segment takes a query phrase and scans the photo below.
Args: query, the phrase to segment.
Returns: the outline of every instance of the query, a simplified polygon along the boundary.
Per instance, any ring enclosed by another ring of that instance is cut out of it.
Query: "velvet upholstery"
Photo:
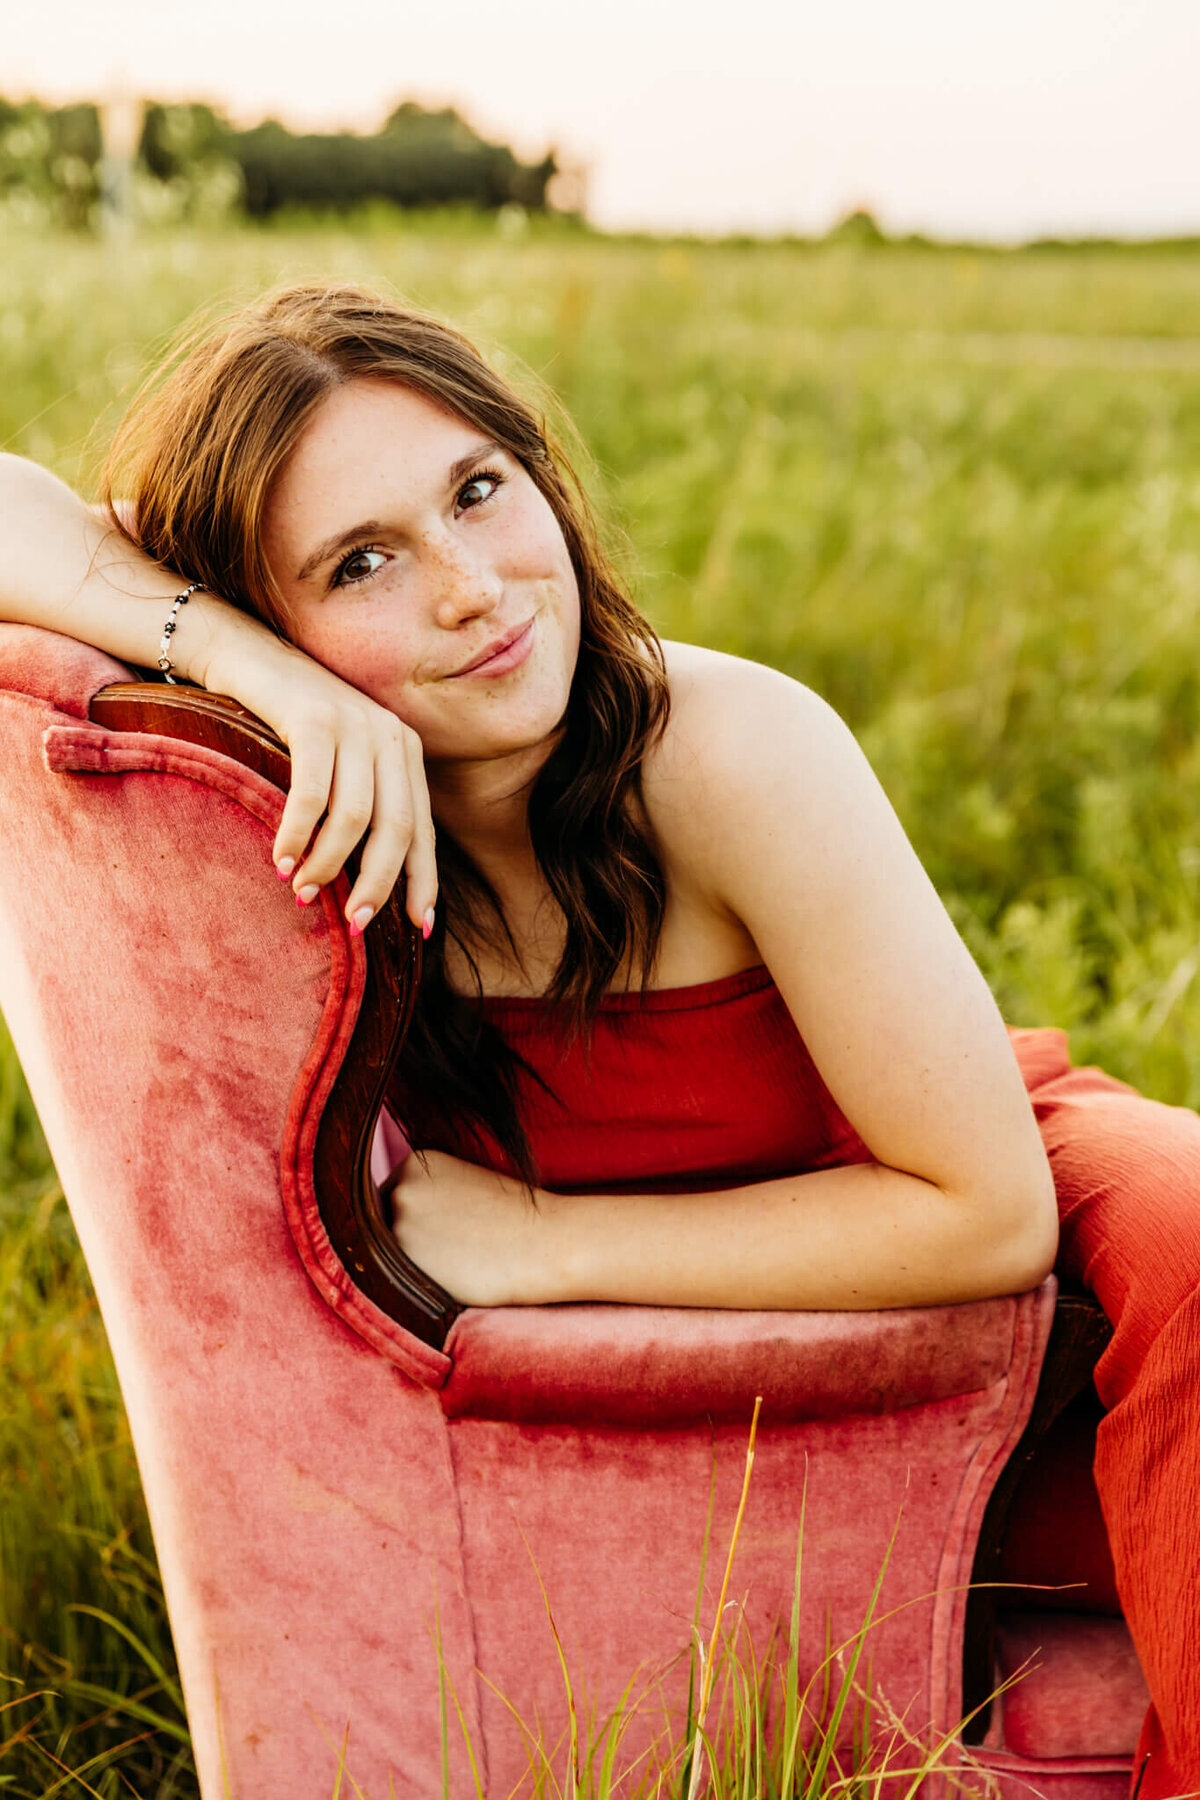
[[[969,1306],[871,1315],[761,1315],[582,1306],[463,1313],[442,1353],[417,1343],[359,1293],[333,1254],[316,1209],[311,1170],[315,1127],[354,1022],[365,948],[348,937],[336,894],[301,912],[269,868],[281,794],[225,757],[158,738],[108,733],[86,722],[90,693],[127,673],[109,659],[41,631],[0,626],[0,997],[68,1196],[112,1344],[144,1480],[206,1800],[327,1800],[346,1727],[348,1772],[370,1795],[429,1800],[442,1792],[433,1622],[492,1797],[508,1795],[526,1763],[521,1735],[496,1688],[555,1736],[565,1720],[560,1675],[534,1572],[544,1579],[568,1653],[602,1716],[642,1663],[679,1699],[711,1484],[716,1562],[735,1511],[753,1395],[764,1394],[764,1419],[735,1578],[758,1647],[787,1616],[804,1499],[803,1664],[823,1656],[828,1611],[836,1640],[858,1624],[898,1517],[882,1605],[903,1608],[873,1635],[873,1681],[909,1722],[942,1732],[959,1717],[964,1593],[984,1504],[1029,1415],[1055,1289]],[[1058,1756],[1051,1727],[1027,1708],[1019,1759],[999,1741],[984,1755],[1065,1782],[1064,1800],[1107,1800],[1116,1763]],[[454,1733],[450,1793],[474,1791]],[[1085,1653],[1071,1706],[1092,1679]]]
[[[132,772],[161,746],[113,740],[109,768],[128,760],[130,774],[69,773],[68,766],[102,768],[105,735],[79,722],[87,696],[72,646],[68,714],[38,694],[55,693],[48,635],[9,627],[0,632],[0,739],[5,797],[0,812],[0,997],[69,1200],[114,1351],[148,1500],[205,1793],[222,1795],[222,1750],[233,1796],[330,1795],[341,1735],[350,1722],[349,1769],[380,1794],[439,1792],[436,1668],[425,1626],[437,1606],[450,1673],[474,1719],[473,1644],[443,1420],[435,1397],[333,1310],[334,1293],[319,1291],[284,1204],[281,1154],[299,1090],[321,1070],[345,1009],[346,975],[362,948],[348,939],[334,900],[301,913],[271,872],[269,849],[282,797],[223,759],[187,753],[173,771]],[[127,673],[98,655],[91,659],[93,690]],[[412,1341],[404,1347],[435,1380],[441,1365]]]
[[[996,1783],[1002,1800],[1028,1800],[1031,1793],[1044,1794],[1047,1800],[1125,1800],[1130,1788],[1131,1754],[1150,1698],[1126,1628],[1120,1619],[1034,1611],[1008,1614],[1001,1622],[996,1649],[996,1684],[1009,1683],[993,1708],[986,1745],[974,1758]]]
[[[1011,1372],[1021,1304],[1006,1300],[935,1309],[905,1309],[873,1314],[724,1312],[682,1308],[640,1309],[607,1305],[469,1310],[455,1322],[446,1346],[454,1366],[440,1397],[448,1416],[536,1424],[581,1422],[638,1429],[719,1423],[746,1425],[758,1393],[763,1395],[765,1424],[842,1419],[848,1414],[896,1414],[1002,1384]],[[632,1316],[640,1323],[636,1335],[628,1330]]]
[[[1020,1755],[1063,1758],[1125,1754],[1136,1737],[1149,1702],[1146,1684],[1123,1623],[1119,1619],[1069,1616],[1056,1611],[1007,1615],[1000,1630],[997,1647],[997,1682],[1029,1670],[1006,1691],[995,1727],[996,1740],[1006,1749]]]
[[[894,1411],[805,1418],[803,1401],[784,1376],[761,1385],[783,1422],[766,1421],[738,1551],[737,1576],[752,1641],[762,1646],[788,1616],[803,1493],[802,1665],[806,1677],[821,1659],[828,1613],[835,1645],[850,1637],[863,1616],[894,1525],[900,1525],[880,1600],[883,1610],[904,1607],[872,1635],[875,1699],[937,1731],[949,1729],[960,1715],[962,1621],[975,1541],[986,1498],[1029,1400],[1051,1296],[1048,1288],[1013,1305],[1012,1359],[1001,1378],[974,1391]],[[611,1706],[640,1660],[659,1670],[686,1651],[710,1485],[714,1477],[718,1544],[728,1533],[744,1468],[745,1421],[692,1428],[593,1424],[583,1404],[574,1423],[479,1418],[454,1418],[449,1438],[464,1526],[464,1555],[468,1592],[488,1599],[475,1608],[476,1647],[483,1669],[522,1671],[518,1699],[551,1720],[561,1711],[560,1682],[552,1658],[531,1653],[531,1625],[538,1615],[535,1565],[553,1600],[556,1623],[569,1652],[588,1675],[602,1711]],[[481,1699],[489,1744],[506,1740],[503,1701],[486,1689]],[[823,1328],[823,1315],[797,1315],[797,1371],[803,1383],[805,1325]],[[518,1770],[506,1746],[497,1791],[504,1794]],[[857,1327],[869,1339],[878,1320],[860,1315]],[[596,1361],[592,1385],[599,1389],[604,1364]],[[444,1404],[453,1396],[454,1374],[443,1391]],[[683,1700],[681,1669],[673,1698]]]

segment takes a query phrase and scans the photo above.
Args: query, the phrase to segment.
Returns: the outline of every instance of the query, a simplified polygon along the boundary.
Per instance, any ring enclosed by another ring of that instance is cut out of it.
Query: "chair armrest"
[[[1012,1364],[1021,1298],[1005,1297],[956,1305],[871,1312],[767,1312],[602,1304],[468,1309],[457,1319],[445,1347],[454,1364],[438,1396],[447,1416],[541,1426],[563,1424],[588,1428],[677,1429],[702,1423],[746,1425],[758,1394],[763,1396],[765,1425],[895,1414],[990,1389],[1006,1380]]]

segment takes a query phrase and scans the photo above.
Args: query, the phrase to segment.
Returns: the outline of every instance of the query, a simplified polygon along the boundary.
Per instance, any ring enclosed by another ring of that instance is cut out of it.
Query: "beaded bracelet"
[[[202,590],[203,584],[199,582],[192,582],[173,601],[163,631],[157,665],[168,683],[177,686],[172,670],[176,667],[168,653],[171,639],[177,627],[177,616],[180,609],[190,598],[193,593]]]

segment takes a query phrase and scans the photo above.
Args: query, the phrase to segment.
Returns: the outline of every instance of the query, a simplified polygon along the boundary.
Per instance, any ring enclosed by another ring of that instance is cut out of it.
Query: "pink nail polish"
[[[426,911],[423,917],[422,928],[422,938],[427,941],[431,935],[434,927],[435,915],[434,907],[430,906]]]
[[[287,880],[295,870],[295,859],[290,857],[284,857],[275,865],[277,874],[280,880]]]
[[[303,887],[297,892],[296,897],[297,905],[306,906],[312,903],[318,895],[320,890],[318,886],[309,884]]]
[[[374,908],[365,905],[358,908],[352,916],[350,923],[350,937],[356,937],[362,934],[374,915]]]

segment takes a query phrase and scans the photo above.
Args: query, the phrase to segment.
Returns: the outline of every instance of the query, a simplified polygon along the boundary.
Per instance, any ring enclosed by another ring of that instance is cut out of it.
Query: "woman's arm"
[[[408,875],[407,912],[418,926],[437,899],[433,835],[419,739],[394,716],[275,635],[267,626],[213,595],[197,592],[180,611],[170,653],[180,676],[237,699],[278,732],[292,751],[292,784],[274,846],[274,861],[306,902],[338,872],[352,848],[367,832],[359,875],[345,909],[360,925],[383,905],[402,867]],[[170,602],[190,578],[153,563],[50,473],[20,458],[0,454],[0,619],[62,632],[132,664],[154,667]]]
[[[457,1297],[480,1302],[584,1299],[749,1308],[852,1309],[947,1303],[1018,1291],[1039,1282],[1052,1266],[1058,1232],[1053,1183],[1031,1106],[997,1008],[850,732],[823,702],[788,679],[755,665],[690,652],[674,676],[672,730],[647,781],[647,803],[675,885],[689,884],[715,912],[745,926],[769,967],[820,1073],[876,1161],[695,1196],[539,1197],[535,1212],[517,1187],[446,1157],[406,1168],[397,1191],[400,1238],[406,1249]]]
[[[1041,1281],[1053,1265],[1057,1223],[1042,1187],[1022,1195],[1015,1220],[997,1220],[936,1184],[880,1164],[851,1165],[696,1195],[561,1196],[538,1189],[533,1206],[521,1184],[440,1152],[408,1157],[391,1189],[399,1241],[408,1255],[457,1299],[476,1306],[584,1301],[771,1310],[864,1310],[952,1303],[1023,1291]],[[1027,1210],[1040,1210],[1041,1238],[1019,1218]]]

